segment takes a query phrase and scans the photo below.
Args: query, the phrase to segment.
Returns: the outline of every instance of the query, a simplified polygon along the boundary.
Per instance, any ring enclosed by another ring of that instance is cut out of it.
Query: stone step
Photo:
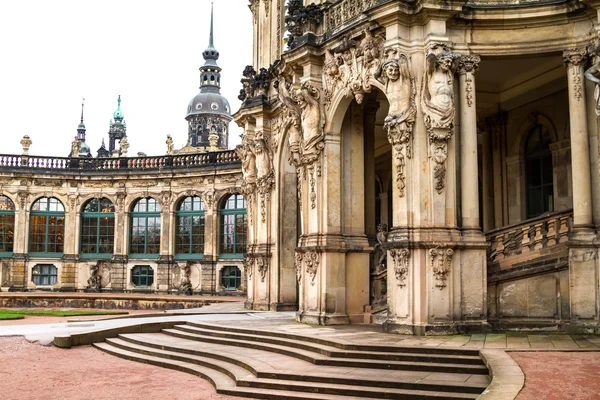
[[[191,363],[142,354],[131,351],[118,348],[108,343],[94,343],[93,346],[109,354],[133,361],[154,365],[187,373],[198,376],[210,382],[219,394],[224,394],[234,396],[257,399],[278,400],[312,400],[316,399],[329,400],[348,400],[349,396],[327,395],[319,393],[300,393],[292,391],[245,387],[238,387],[234,381],[226,375],[216,370]],[[373,397],[353,397],[351,398],[362,400],[369,399]]]
[[[235,366],[237,380],[249,376],[248,372],[259,378],[265,378],[281,380],[300,381],[358,386],[373,386],[383,388],[422,390],[479,394],[488,386],[489,382],[480,384],[446,381],[423,381],[415,382],[415,378],[394,378],[394,380],[372,379],[365,379],[361,377],[352,378],[328,373],[321,373],[317,370],[299,373],[291,372],[281,372],[273,368],[268,364],[255,359],[250,359],[238,353],[233,357],[223,354],[223,346],[214,347],[202,345],[198,346],[198,350],[189,348],[184,341],[177,341],[168,336],[160,334],[121,334],[119,338],[135,346],[139,346],[145,351],[156,349],[168,352],[173,352],[179,355],[185,354],[215,359]],[[115,339],[106,339],[111,343]]]
[[[248,335],[257,335],[271,337],[291,339],[333,347],[344,350],[392,353],[408,353],[431,354],[462,355],[479,357],[479,351],[474,349],[429,347],[377,345],[362,345],[330,340],[319,336],[311,335],[313,336],[294,334],[286,332],[242,328],[195,322],[186,322],[188,326],[217,331],[233,332]]]
[[[293,339],[279,338],[268,336],[249,334],[245,334],[201,328],[193,326],[182,325],[180,326],[175,326],[175,329],[191,333],[207,336],[241,340],[259,342],[291,347],[297,349],[305,350],[335,358],[371,359],[376,360],[403,361],[409,361],[439,363],[485,365],[479,356],[471,355],[456,355],[424,353],[395,353],[341,350],[336,347]]]
[[[267,351],[297,358],[317,365],[321,365],[362,368],[437,372],[467,374],[477,374],[486,375],[489,373],[486,365],[470,365],[466,364],[415,362],[376,360],[344,359],[324,356],[310,351],[283,346],[236,339],[234,340],[230,339],[213,337],[195,333],[186,332],[180,329],[181,326],[176,326],[175,329],[163,329],[162,332],[169,335],[183,339],[256,349]]]
[[[479,394],[414,390],[359,386],[331,383],[327,382],[319,383],[304,381],[282,381],[277,379],[257,378],[243,368],[226,362],[164,350],[156,349],[128,342],[118,338],[116,339],[108,339],[104,345],[110,345],[119,350],[112,349],[102,346],[96,346],[104,350],[120,356],[124,354],[130,359],[143,357],[146,361],[160,362],[161,366],[192,373],[190,369],[201,373],[196,373],[212,382],[219,393],[220,391],[218,385],[225,386],[229,384],[222,376],[215,376],[215,371],[227,377],[235,386],[236,391],[230,388],[232,394],[236,395],[237,389],[243,388],[269,390],[274,396],[268,398],[281,398],[282,392],[300,392],[308,394],[318,394],[330,396],[351,396],[355,398],[415,399],[475,399]],[[197,370],[194,366],[214,371]]]

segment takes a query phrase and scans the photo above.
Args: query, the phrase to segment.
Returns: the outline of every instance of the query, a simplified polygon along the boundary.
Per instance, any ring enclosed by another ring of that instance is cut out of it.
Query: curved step
[[[315,394],[328,399],[332,396],[350,396],[356,398],[417,399],[475,399],[478,394],[458,393],[451,393],[371,387],[326,383],[315,384],[310,382],[282,382],[276,379],[257,378],[247,373],[245,369],[224,362],[191,355],[181,355],[175,352],[149,348],[145,346],[130,343],[121,339],[111,339],[104,343],[99,343],[97,347],[114,355],[120,356],[131,360],[144,362],[198,375],[210,381],[219,393],[224,393],[239,396],[241,391],[244,395],[254,397],[254,391],[258,390],[257,394],[263,394],[264,389],[270,392],[269,398],[316,398],[308,395]],[[287,397],[289,391],[295,393],[295,397]],[[235,375],[241,374],[242,378]]]
[[[485,365],[468,365],[462,364],[415,362],[367,360],[357,360],[351,359],[331,358],[308,351],[299,349],[294,349],[284,346],[261,343],[237,339],[236,340],[206,336],[199,334],[182,331],[180,326],[175,326],[179,329],[163,329],[162,332],[169,335],[183,339],[257,349],[277,353],[307,361],[317,365],[322,365],[361,368],[437,372],[487,375],[489,372]]]
[[[479,357],[479,351],[474,349],[439,347],[426,347],[408,346],[370,345],[354,344],[338,339],[335,341],[320,337],[295,334],[285,332],[261,330],[226,326],[205,323],[191,322],[187,322],[186,325],[216,331],[233,332],[242,334],[266,336],[269,337],[284,338],[306,342],[319,344],[345,350],[392,353],[440,354],[455,355],[474,356]]]
[[[225,331],[215,330],[185,325],[179,325],[172,328],[178,330],[208,336],[259,342],[291,347],[297,349],[305,350],[324,355],[329,357],[340,358],[371,359],[375,360],[398,361],[409,361],[439,363],[484,365],[483,360],[477,355],[465,355],[422,353],[411,352],[409,353],[399,353],[341,350],[339,348],[327,345],[306,342],[301,340],[275,337],[251,334],[244,334]]]
[[[317,373],[318,371],[295,373],[277,371],[268,364],[255,359],[251,359],[238,353],[233,357],[223,355],[220,347],[216,349],[204,348],[200,350],[191,349],[183,343],[164,340],[160,334],[125,334],[118,337],[124,341],[140,347],[145,351],[151,351],[155,349],[166,354],[173,352],[179,357],[183,354],[205,358],[214,358],[217,362],[221,361],[225,364],[233,365],[238,370],[227,370],[235,374],[236,379],[247,379],[249,372],[258,378],[335,384],[357,386],[372,386],[382,388],[464,393],[479,394],[485,390],[489,383],[474,384],[462,382],[458,383],[443,381],[445,382],[425,381],[416,382],[410,378],[390,380],[379,380],[359,378],[350,378],[338,375]],[[108,339],[107,342],[112,343],[113,339]]]

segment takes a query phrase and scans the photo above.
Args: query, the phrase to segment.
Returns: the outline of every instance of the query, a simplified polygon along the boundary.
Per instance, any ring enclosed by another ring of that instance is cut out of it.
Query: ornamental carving
[[[405,172],[406,159],[412,158],[412,135],[416,113],[416,89],[415,80],[410,71],[407,55],[401,54],[397,49],[386,49],[387,60],[382,66],[381,71],[378,75],[378,79],[385,84],[385,90],[390,106],[388,115],[384,121],[384,127],[387,131],[388,139],[393,148],[393,162],[396,173],[396,184],[400,198],[405,196],[406,179]]]
[[[388,238],[388,228],[387,224],[382,223],[377,226],[377,231],[376,238],[377,242],[373,249],[374,258],[373,273],[379,273],[387,268],[386,261],[387,257],[387,253],[386,246]]]
[[[595,84],[594,96],[595,102],[595,111],[597,116],[600,116],[600,61],[594,63],[590,68],[585,71],[585,77],[589,80]]]
[[[253,18],[253,23],[255,23],[256,24],[258,16],[258,12],[259,0],[250,0],[248,6],[251,11]]]
[[[323,14],[322,8],[314,3],[304,6],[304,0],[289,0],[287,6],[287,14],[285,18],[285,28],[289,33],[286,41],[289,49],[293,49],[297,44],[296,39],[304,34],[308,32],[315,32],[317,28],[322,22]]]
[[[251,279],[252,278],[253,270],[254,259],[252,255],[247,253],[244,256],[243,263],[247,278],[247,279]]]
[[[479,65],[481,58],[477,55],[470,54],[472,55],[462,55],[459,60],[458,66],[458,70],[461,75],[465,75],[465,94],[467,106],[472,108],[474,101],[473,77],[478,71]]]
[[[374,6],[379,0],[343,0],[337,2],[324,10],[324,17],[325,29],[328,31],[335,29],[361,14],[366,10]]]
[[[296,272],[296,275],[297,281],[300,285],[301,283],[302,271],[303,257],[303,253],[296,251],[295,253],[294,264]]]
[[[451,270],[452,263],[452,259],[454,252],[452,249],[434,248],[429,250],[430,261],[432,269],[433,274],[435,279],[435,286],[441,289],[445,288],[447,285],[447,277]]]
[[[311,282],[310,280],[311,285],[315,285],[315,278],[317,274],[320,260],[319,259],[319,254],[315,251],[310,251],[312,252],[307,252],[304,256],[306,267],[306,273],[310,276]]]
[[[123,212],[124,210],[124,206],[127,194],[122,192],[117,192],[119,193],[116,193],[116,202],[117,208],[119,212]]]
[[[259,198],[259,204],[261,212],[261,220],[264,224],[266,220],[266,205],[269,200],[271,191],[274,186],[275,181],[273,164],[272,159],[272,149],[268,146],[267,141],[261,132],[257,132],[254,139],[254,146],[253,150],[256,158],[256,169],[257,171],[256,186],[258,190]]]
[[[100,272],[101,261],[98,261],[94,264],[90,264],[90,276],[87,281],[88,286],[86,290],[93,292],[100,292],[102,287],[102,276]]]
[[[242,164],[242,193],[253,193],[256,183],[257,172],[256,161],[256,156],[254,152],[252,142],[246,132],[242,137],[242,144],[237,146],[235,150]]]
[[[424,121],[428,132],[429,146],[429,156],[434,163],[433,170],[436,191],[441,194],[445,186],[446,168],[446,163],[448,152],[448,143],[453,135],[455,112],[453,89],[454,74],[456,67],[456,60],[461,56],[455,53],[450,53],[444,44],[436,44],[431,49],[426,59],[427,65],[424,74],[422,89],[422,103],[424,115]]]
[[[360,41],[347,38],[338,46],[331,50],[326,50],[324,66],[323,83],[325,94],[324,104],[328,110],[331,105],[331,100],[339,90],[343,90],[346,96],[353,96],[358,104],[362,103],[365,94],[371,92],[372,88],[369,81],[379,72],[382,64],[384,37],[374,35],[369,29],[364,29],[364,36]]]
[[[389,249],[390,256],[393,262],[395,277],[396,277],[397,285],[401,287],[406,287],[406,279],[408,274],[409,268],[410,250],[407,248],[403,248],[399,249]]]
[[[269,88],[272,76],[272,67],[267,68],[260,68],[258,73],[251,65],[247,65],[242,73],[243,77],[241,80],[242,86],[238,99],[244,102],[258,96],[266,96]]]
[[[264,282],[266,275],[268,271],[268,260],[266,257],[258,256],[255,258],[255,262],[257,266],[257,270],[260,275],[261,279],[261,282]]]

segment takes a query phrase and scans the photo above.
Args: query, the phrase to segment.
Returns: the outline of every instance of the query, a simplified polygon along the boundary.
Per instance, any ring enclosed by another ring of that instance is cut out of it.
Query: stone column
[[[584,65],[587,60],[587,51],[583,49],[568,49],[563,52],[563,60],[567,68],[569,103],[572,175],[574,182],[578,182],[573,187],[574,233],[592,232],[592,206],[590,164],[589,139],[587,129],[587,120],[585,98]]]
[[[464,231],[480,231],[478,177],[477,138],[477,126],[475,77],[480,61],[480,57],[476,55],[465,55],[460,58],[458,73],[459,74],[461,123],[460,121],[461,147],[461,198],[462,224]]]
[[[491,132],[483,132],[482,137],[482,161],[483,171],[482,170],[483,181],[483,231],[486,232],[495,228],[494,223],[494,195],[493,168],[492,143]]]
[[[375,188],[375,136],[375,123],[376,113],[379,107],[379,103],[373,101],[364,103],[363,110],[363,120],[364,127],[363,131],[364,137],[364,170],[365,210],[365,233],[372,237],[376,234],[376,230],[375,211],[376,207]]]

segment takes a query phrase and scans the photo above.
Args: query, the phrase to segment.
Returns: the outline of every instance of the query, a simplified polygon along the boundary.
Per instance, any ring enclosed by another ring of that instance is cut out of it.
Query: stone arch
[[[30,211],[34,203],[40,199],[45,197],[48,198],[55,198],[59,200],[63,206],[65,214],[69,212],[68,201],[68,197],[65,195],[61,195],[56,193],[48,192],[44,192],[40,193],[32,193],[31,196],[32,200],[26,204],[26,209]]]
[[[206,208],[207,204],[201,192],[197,190],[186,190],[186,191],[178,193],[173,195],[173,202],[172,200],[169,206],[169,211],[173,213],[177,212],[177,205],[184,199],[188,197],[200,197]]]
[[[92,194],[80,195],[78,199],[79,199],[79,206],[77,212],[82,214],[84,206],[90,201],[90,200],[95,199],[107,198],[108,199],[112,202],[115,208],[116,211],[117,207],[117,203],[116,198],[112,195],[111,195],[104,193],[94,193]]]
[[[124,208],[124,209],[126,213],[131,213],[134,205],[135,204],[140,200],[146,198],[151,198],[155,200],[160,206],[161,204],[161,213],[162,211],[162,206],[159,198],[159,194],[140,193],[133,197],[132,197],[125,201]]]
[[[19,202],[17,198],[10,194],[5,191],[0,190],[0,196],[3,196],[11,200],[15,208],[15,212],[20,211],[20,207]]]

